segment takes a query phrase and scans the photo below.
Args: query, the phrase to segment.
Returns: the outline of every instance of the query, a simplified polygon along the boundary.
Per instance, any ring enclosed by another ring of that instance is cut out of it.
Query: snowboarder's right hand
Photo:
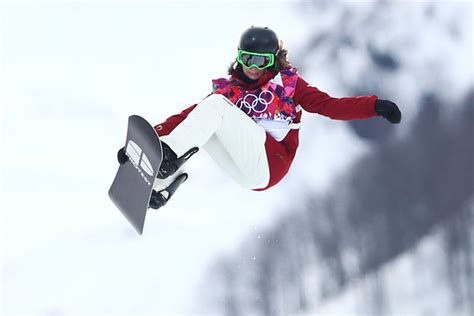
[[[118,161],[120,164],[124,164],[125,162],[129,160],[129,158],[126,154],[125,152],[125,148],[124,147],[118,150],[117,157]]]

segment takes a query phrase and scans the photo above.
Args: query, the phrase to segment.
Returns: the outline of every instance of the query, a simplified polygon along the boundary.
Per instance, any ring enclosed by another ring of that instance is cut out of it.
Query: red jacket
[[[307,112],[320,114],[336,120],[345,120],[364,119],[376,116],[375,107],[375,102],[378,96],[365,96],[338,98],[334,98],[310,85],[299,76],[297,83],[293,101],[295,105],[299,105]],[[257,189],[258,191],[267,189],[278,183],[287,173],[295,156],[299,143],[299,129],[292,129],[280,143],[267,133],[266,141],[265,145],[270,172],[270,180],[268,185],[264,188]],[[156,126],[155,129],[160,136],[168,135],[176,126],[180,124],[195,107],[195,104],[186,109],[179,114],[171,116],[164,122]],[[276,75],[270,72],[266,72],[256,83],[250,85],[245,83],[240,80],[239,81],[246,89],[252,90],[259,86],[264,84]],[[303,111],[299,111],[293,123],[299,123]]]

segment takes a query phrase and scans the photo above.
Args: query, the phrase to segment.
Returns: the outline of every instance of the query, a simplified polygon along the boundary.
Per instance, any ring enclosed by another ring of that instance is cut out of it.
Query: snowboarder
[[[182,164],[199,149],[203,149],[238,183],[246,188],[259,191],[268,189],[280,182],[287,173],[292,163],[298,146],[299,128],[303,110],[338,120],[365,119],[381,115],[394,125],[401,121],[401,112],[395,103],[380,99],[376,96],[365,96],[334,98],[307,83],[289,63],[286,50],[274,31],[267,27],[251,27],[242,33],[238,47],[236,59],[228,69],[230,77],[213,80],[213,91],[206,98],[154,127],[160,137],[163,149],[163,160],[150,202],[150,207],[158,208],[164,205],[182,182],[187,179],[187,174],[178,171]],[[127,158],[122,149],[119,153],[119,162],[123,163]]]

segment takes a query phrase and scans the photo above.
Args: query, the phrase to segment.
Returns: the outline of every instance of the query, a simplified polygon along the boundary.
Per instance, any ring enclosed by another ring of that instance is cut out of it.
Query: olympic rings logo
[[[258,96],[254,94],[248,94],[238,100],[236,104],[241,110],[246,111],[248,115],[253,112],[256,113],[262,113],[266,111],[268,107],[273,101],[275,97],[271,91],[267,90],[262,90]]]

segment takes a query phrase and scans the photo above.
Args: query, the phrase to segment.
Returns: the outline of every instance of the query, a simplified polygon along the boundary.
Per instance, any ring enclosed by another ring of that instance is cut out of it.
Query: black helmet
[[[239,49],[251,52],[262,53],[271,53],[276,54],[279,48],[279,43],[278,38],[275,32],[267,27],[256,27],[252,26],[242,33],[239,44]]]

